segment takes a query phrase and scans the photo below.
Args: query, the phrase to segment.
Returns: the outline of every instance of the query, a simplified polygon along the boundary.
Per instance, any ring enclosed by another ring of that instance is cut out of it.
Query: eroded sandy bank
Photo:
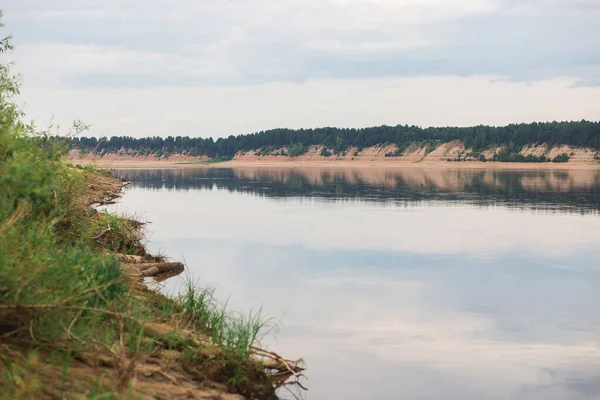
[[[339,168],[380,168],[403,169],[409,168],[430,169],[478,169],[533,170],[539,169],[552,170],[600,169],[600,162],[534,163],[479,162],[475,161],[454,162],[444,161],[413,161],[394,159],[380,159],[371,161],[367,160],[326,159],[304,160],[284,157],[263,159],[236,159],[226,162],[210,163],[190,157],[184,161],[178,158],[157,159],[153,157],[140,158],[136,157],[114,157],[106,156],[99,158],[70,158],[71,163],[82,165],[94,165],[101,168],[227,168],[259,167],[264,168],[300,167],[305,168],[328,168],[332,167]]]

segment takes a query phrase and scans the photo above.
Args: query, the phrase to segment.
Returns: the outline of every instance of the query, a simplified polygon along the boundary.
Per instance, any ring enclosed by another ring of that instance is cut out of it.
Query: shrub
[[[561,163],[568,162],[570,158],[570,156],[566,153],[561,153],[553,158],[552,161],[552,162]]]
[[[329,149],[328,149],[325,147],[323,147],[320,153],[320,156],[327,157],[331,156],[332,154]]]
[[[385,157],[398,157],[402,155],[402,151],[399,150],[401,149],[396,149],[395,151],[391,152],[387,152],[385,155]]]
[[[308,150],[308,149],[304,144],[300,143],[295,143],[288,146],[287,147],[287,152],[290,157],[296,157],[305,154]]]

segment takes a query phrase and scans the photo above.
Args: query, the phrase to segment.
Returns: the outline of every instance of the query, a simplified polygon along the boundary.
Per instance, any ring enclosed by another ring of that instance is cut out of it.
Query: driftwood
[[[143,277],[153,277],[165,275],[174,276],[184,271],[184,265],[180,262],[165,262],[163,257],[146,255],[141,256],[137,255],[133,255],[117,254],[117,258],[126,266],[140,271]]]
[[[180,262],[145,262],[147,263],[142,263],[136,266],[142,271],[153,268],[157,268],[161,272],[168,272],[183,269],[184,265]]]
[[[180,272],[184,270],[184,265],[179,262],[162,262],[158,263],[146,263],[138,264],[143,277],[147,277],[165,273]]]
[[[158,283],[162,282],[166,280],[179,275],[183,271],[172,271],[174,272],[161,273],[155,276],[153,276],[154,281]]]

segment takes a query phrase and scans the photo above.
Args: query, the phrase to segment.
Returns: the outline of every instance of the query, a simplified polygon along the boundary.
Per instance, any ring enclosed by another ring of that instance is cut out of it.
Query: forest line
[[[567,145],[573,147],[589,148],[600,151],[600,121],[582,121],[564,122],[539,122],[515,124],[498,127],[482,125],[470,127],[432,127],[424,128],[406,125],[369,127],[357,129],[353,128],[275,129],[217,139],[185,136],[158,136],[135,138],[130,136],[96,137],[74,137],[66,140],[70,148],[79,150],[81,154],[92,153],[99,155],[119,152],[131,155],[150,155],[165,157],[176,154],[198,157],[203,156],[219,159],[230,159],[240,152],[256,151],[258,155],[274,154],[293,157],[307,153],[311,146],[322,146],[321,156],[339,155],[352,148],[356,151],[373,146],[395,145],[396,150],[385,155],[390,157],[399,156],[411,146],[416,144],[432,149],[443,143],[459,141],[470,151],[463,156],[483,160],[525,162],[568,161],[568,153],[549,159],[543,155],[525,155],[519,154],[524,146],[545,144],[549,149],[557,145]],[[491,148],[496,149],[492,158],[485,159],[480,153]]]

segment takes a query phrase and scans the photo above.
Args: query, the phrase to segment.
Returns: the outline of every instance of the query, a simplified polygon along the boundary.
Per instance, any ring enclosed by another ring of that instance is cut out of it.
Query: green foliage
[[[570,158],[570,156],[566,153],[561,153],[553,158],[551,162],[560,163],[568,162]]]
[[[125,290],[118,261],[112,256],[98,251],[91,237],[90,221],[94,216],[82,197],[87,187],[86,181],[89,171],[69,167],[60,161],[65,151],[61,144],[42,135],[38,136],[30,135],[32,128],[21,121],[23,115],[12,101],[18,90],[18,81],[10,72],[10,64],[0,62],[0,335],[5,343],[15,340],[23,345],[31,343],[42,349],[65,346],[71,351],[79,351],[97,346],[87,339],[92,338],[110,342],[118,336],[118,324],[105,318],[112,312],[117,312],[129,302],[124,301]],[[5,392],[9,398],[36,398],[35,387],[18,384],[13,373],[9,378],[9,389]],[[8,41],[2,41],[2,54],[10,47]]]
[[[200,164],[207,165],[216,164],[225,162],[229,161],[234,157],[230,156],[226,156],[228,157],[216,157],[211,159],[205,160],[200,162]],[[179,163],[182,164],[187,164],[189,163]],[[194,164],[192,163],[194,162],[190,163],[189,164]]]
[[[304,154],[309,150],[306,146],[301,143],[292,143],[286,147],[288,155],[291,157],[296,157]]]
[[[464,127],[434,127],[424,128],[406,125],[372,127],[359,129],[333,128],[329,127],[313,129],[276,129],[218,139],[206,138],[194,138],[178,136],[137,138],[129,137],[94,138],[76,137],[68,142],[70,148],[92,151],[96,153],[126,151],[136,154],[184,154],[193,156],[224,157],[233,157],[237,152],[261,149],[258,155],[267,155],[276,149],[285,148],[290,156],[300,155],[303,148],[307,150],[311,146],[324,146],[339,154],[351,147],[362,148],[394,143],[398,146],[397,154],[401,154],[405,149],[413,143],[429,144],[430,150],[436,144],[458,140],[462,141],[466,147],[478,152],[488,148],[502,146],[512,143],[519,148],[534,143],[546,143],[551,147],[559,144],[600,149],[600,122],[595,122],[582,120],[569,122],[540,122],[524,124],[512,124],[501,127],[484,126]]]
[[[144,255],[139,253],[142,249],[141,243],[143,236],[136,221],[124,218],[108,212],[102,212],[97,215],[88,228],[89,232],[88,236],[94,238],[102,248],[117,253],[139,255]]]
[[[333,149],[333,153],[335,154],[339,154],[343,152],[347,147],[349,147],[346,143],[346,142],[342,135],[337,135],[335,138],[335,145]]]
[[[60,162],[59,152],[52,146],[46,146],[44,139],[27,137],[16,133],[14,127],[5,126],[0,134],[0,152],[4,155],[0,170],[0,304],[29,307],[50,306],[54,308],[28,314],[27,321],[23,321],[22,314],[17,310],[3,312],[4,321],[10,321],[17,326],[26,322],[39,340],[56,341],[73,320],[72,333],[101,317],[92,313],[80,313],[68,307],[103,308],[120,297],[124,293],[118,261],[94,249],[91,238],[92,231],[85,222],[85,209],[79,200],[84,189],[83,171],[67,167]]]
[[[3,61],[0,64],[0,124],[2,127],[6,127],[17,124],[22,113],[14,103],[13,99],[19,94],[20,78],[12,73],[10,68],[13,64]],[[0,55],[3,55],[13,49],[10,41],[10,35],[1,39],[0,40]],[[1,21],[2,15],[0,11],[0,27],[4,27]],[[24,127],[20,125],[13,127],[21,129]]]
[[[261,148],[260,148],[257,153],[258,156],[266,156],[271,155],[274,150],[274,147],[272,146],[265,146]]]
[[[498,152],[493,156],[492,161],[507,162],[547,162],[548,160],[546,156],[542,155],[536,156],[532,154],[525,156],[520,153],[522,146],[511,142],[506,145]]]
[[[330,150],[325,147],[323,147],[320,152],[320,156],[325,157],[330,157],[332,154]]]

